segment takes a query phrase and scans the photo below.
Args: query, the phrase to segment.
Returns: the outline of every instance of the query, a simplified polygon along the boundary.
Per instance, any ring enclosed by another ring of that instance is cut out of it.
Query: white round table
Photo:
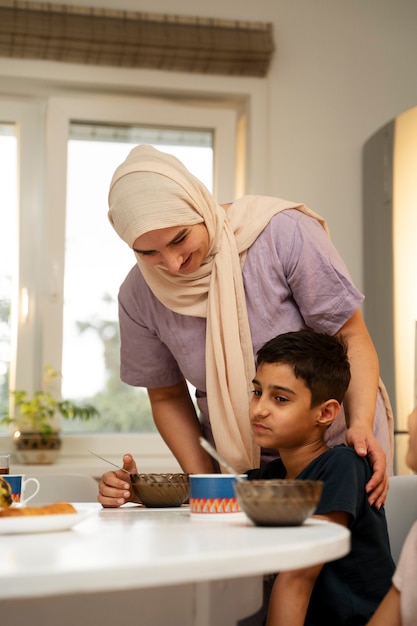
[[[259,605],[262,575],[333,560],[343,556],[350,550],[350,533],[345,527],[310,518],[300,527],[268,528],[254,527],[243,513],[231,514],[221,521],[192,519],[188,507],[173,509],[149,509],[135,505],[127,505],[119,509],[102,509],[97,503],[75,505],[79,511],[89,510],[91,514],[70,530],[21,534],[2,534],[0,525],[0,614],[4,618],[8,609],[8,618],[4,623],[13,626],[25,617],[25,610],[32,626],[36,626],[36,609],[48,602],[59,607],[62,626],[77,624],[81,626],[83,616],[95,614],[95,624],[114,624],[114,613],[107,606],[116,606],[118,597],[121,611],[131,601],[143,617],[149,609],[148,621],[135,622],[147,626],[167,623],[168,618],[171,624],[228,626],[235,623],[238,618],[255,611]],[[39,621],[39,626],[47,626],[48,622]],[[175,614],[181,608],[183,614]],[[158,614],[152,617],[154,608]]]

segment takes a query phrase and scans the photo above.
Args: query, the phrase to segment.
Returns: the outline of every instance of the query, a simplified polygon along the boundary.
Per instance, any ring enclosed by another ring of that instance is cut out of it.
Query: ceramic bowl
[[[179,507],[189,498],[189,475],[182,473],[149,473],[147,474],[131,474],[132,489],[134,493],[146,507],[160,508],[165,507]]]
[[[323,485],[322,481],[300,480],[282,480],[273,479],[269,480],[249,480],[235,483],[234,487],[240,507],[257,526],[295,526],[300,525],[315,511],[320,499]]]

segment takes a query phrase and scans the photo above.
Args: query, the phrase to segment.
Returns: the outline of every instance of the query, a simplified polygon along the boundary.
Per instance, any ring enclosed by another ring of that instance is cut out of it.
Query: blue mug
[[[33,477],[25,478],[25,474],[14,475],[10,474],[8,474],[1,476],[10,484],[12,491],[12,505],[26,505],[38,492],[40,487],[40,483],[37,479]],[[32,482],[35,486],[34,491],[28,496],[25,495],[26,486]]]
[[[241,512],[235,493],[233,486],[236,480],[236,476],[229,474],[190,474],[189,478],[190,482],[190,496],[189,498],[191,514],[197,516],[218,515]],[[247,475],[242,475],[242,479],[246,479]]]

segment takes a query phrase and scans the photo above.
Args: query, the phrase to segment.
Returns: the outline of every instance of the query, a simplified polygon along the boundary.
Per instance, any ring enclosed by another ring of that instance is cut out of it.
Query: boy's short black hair
[[[340,404],[349,385],[351,376],[346,344],[342,339],[324,333],[320,333],[307,329],[284,333],[267,342],[257,353],[256,365],[282,363],[291,366],[296,377],[302,379],[310,390],[312,395],[311,408],[330,399],[336,399]]]

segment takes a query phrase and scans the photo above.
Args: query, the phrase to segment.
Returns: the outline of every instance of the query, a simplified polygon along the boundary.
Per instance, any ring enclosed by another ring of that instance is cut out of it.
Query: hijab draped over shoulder
[[[205,223],[210,241],[208,255],[198,270],[191,274],[171,274],[161,265],[149,266],[136,254],[138,266],[153,293],[166,307],[180,314],[206,318],[206,387],[210,421],[216,448],[239,472],[259,466],[259,450],[252,440],[249,416],[249,401],[255,369],[253,348],[248,320],[242,274],[242,269],[247,250],[277,212],[287,209],[297,209],[317,219],[327,231],[324,220],[304,205],[266,196],[246,196],[236,201],[226,210],[218,204],[203,184],[187,170],[181,162],[171,155],[163,153],[150,146],[140,145],[133,149],[114,173],[109,190],[109,219],[119,236],[131,247],[139,236],[156,229]]]

